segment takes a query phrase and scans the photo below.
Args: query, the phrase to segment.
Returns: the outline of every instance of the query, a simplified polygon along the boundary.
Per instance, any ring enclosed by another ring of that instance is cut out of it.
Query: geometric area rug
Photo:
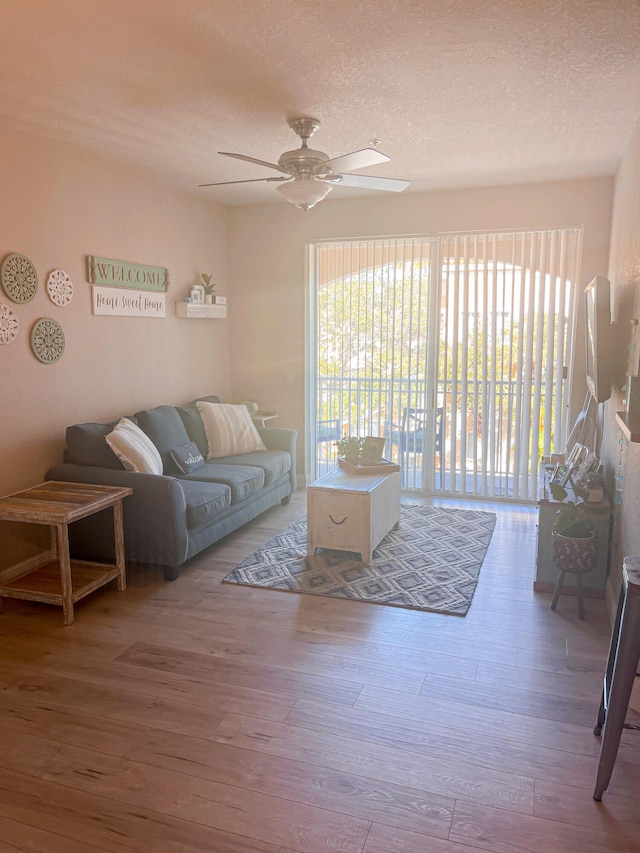
[[[399,527],[391,530],[374,551],[370,564],[363,563],[355,553],[319,548],[313,558],[306,557],[306,518],[299,520],[251,555],[225,577],[222,582],[269,588],[277,590],[351,599],[386,605],[464,616],[469,608],[476,587],[480,569],[496,523],[496,515],[490,512],[402,504]]]

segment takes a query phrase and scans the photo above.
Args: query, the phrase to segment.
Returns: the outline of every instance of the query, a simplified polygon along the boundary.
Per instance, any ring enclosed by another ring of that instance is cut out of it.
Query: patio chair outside
[[[422,454],[424,449],[424,436],[428,418],[433,416],[434,409],[406,407],[403,410],[402,422],[401,426],[390,424],[387,436],[391,447],[397,447],[399,463],[401,468],[401,483],[405,485],[409,454]],[[439,463],[440,487],[443,488],[444,466],[444,409],[440,407],[435,410],[435,450]]]

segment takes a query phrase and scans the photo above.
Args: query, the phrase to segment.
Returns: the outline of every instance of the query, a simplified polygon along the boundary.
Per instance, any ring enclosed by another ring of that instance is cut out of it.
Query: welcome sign
[[[89,283],[113,287],[138,289],[165,292],[168,286],[168,271],[164,268],[92,256],[87,256],[87,276]]]
[[[93,315],[144,317],[154,317],[161,318],[165,317],[165,293],[154,293],[142,290],[123,290],[117,291],[110,287],[103,287],[94,285],[92,289],[93,293]]]

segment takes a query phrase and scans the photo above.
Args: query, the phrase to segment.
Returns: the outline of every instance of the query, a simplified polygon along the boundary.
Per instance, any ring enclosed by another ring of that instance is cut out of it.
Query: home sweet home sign
[[[166,313],[165,294],[168,284],[168,271],[164,268],[103,258],[95,256],[87,256],[87,279],[93,286],[93,314],[100,315],[144,317],[164,317]]]

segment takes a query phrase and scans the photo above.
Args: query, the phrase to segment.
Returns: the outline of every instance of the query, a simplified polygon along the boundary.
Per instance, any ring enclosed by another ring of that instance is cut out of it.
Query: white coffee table
[[[389,474],[353,475],[337,468],[309,485],[307,492],[307,522],[308,528],[307,553],[312,557],[318,547],[355,552],[360,554],[363,562],[368,563],[375,548],[384,537],[400,520],[400,473],[394,472]]]

